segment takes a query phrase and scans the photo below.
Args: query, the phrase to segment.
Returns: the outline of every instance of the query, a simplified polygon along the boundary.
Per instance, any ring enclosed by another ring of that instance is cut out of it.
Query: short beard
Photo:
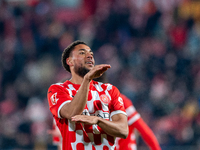
[[[75,73],[79,75],[80,77],[84,77],[90,70],[84,67],[75,67]]]

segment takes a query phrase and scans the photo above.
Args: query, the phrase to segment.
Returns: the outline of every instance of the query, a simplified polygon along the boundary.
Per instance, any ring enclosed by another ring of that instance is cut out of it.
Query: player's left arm
[[[141,135],[143,139],[149,147],[150,148],[152,149],[150,150],[161,150],[161,148],[158,142],[156,137],[153,132],[150,128],[144,121],[141,117],[140,119],[139,119],[134,123],[134,127],[138,130]]]
[[[128,129],[127,116],[123,114],[119,113],[112,116],[112,121],[109,121],[99,117],[95,116],[77,115],[71,118],[73,119],[70,120],[80,123],[92,124],[90,125],[96,124],[103,130],[108,134],[115,137],[119,137],[125,139],[128,135]]]
[[[107,88],[112,98],[111,97],[111,101],[109,104],[110,115],[112,120],[108,120],[101,118],[97,116],[93,116],[79,115],[72,117],[72,121],[81,122],[81,123],[92,124],[90,125],[96,124],[105,132],[110,135],[115,137],[119,137],[125,139],[128,135],[128,124],[127,117],[124,106],[122,98],[120,97],[120,93],[118,89],[116,87],[109,84],[106,86],[108,86]]]

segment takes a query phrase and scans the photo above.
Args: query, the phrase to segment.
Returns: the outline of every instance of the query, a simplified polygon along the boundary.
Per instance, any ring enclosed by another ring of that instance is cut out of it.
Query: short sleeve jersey
[[[71,102],[71,101],[78,91],[80,85],[74,84],[67,80],[67,81],[63,83],[52,84],[48,90],[48,97],[49,107],[52,114],[61,133],[62,137],[62,144],[63,150],[115,150],[115,137],[109,135],[102,130],[99,126],[95,125],[88,125],[80,123],[76,123],[64,118],[61,118],[60,113],[61,108],[67,103]],[[82,115],[86,115],[97,116],[110,121],[113,115],[121,113],[126,115],[126,114],[122,98],[121,98],[119,90],[114,86],[110,84],[105,84],[91,80],[90,84],[88,96],[88,100],[84,110],[83,111]]]
[[[122,98],[124,102],[124,105],[128,118],[129,134],[127,138],[125,139],[117,138],[116,141],[116,149],[119,150],[135,150],[137,149],[136,144],[136,140],[134,130],[135,126],[134,128],[134,123],[140,119],[141,118],[139,113],[137,112],[130,99],[128,99],[125,95],[121,95]]]

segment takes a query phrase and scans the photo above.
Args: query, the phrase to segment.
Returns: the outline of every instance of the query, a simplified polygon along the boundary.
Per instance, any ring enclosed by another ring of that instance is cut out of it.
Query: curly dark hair
[[[84,42],[79,40],[78,40],[76,41],[75,41],[72,43],[66,48],[64,50],[62,54],[61,60],[62,64],[62,65],[65,69],[66,70],[71,73],[69,66],[66,62],[66,60],[70,55],[71,52],[75,47],[76,46],[80,44],[88,45]]]

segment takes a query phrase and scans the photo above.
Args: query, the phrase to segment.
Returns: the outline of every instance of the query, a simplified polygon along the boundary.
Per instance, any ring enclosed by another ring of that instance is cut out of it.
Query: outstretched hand
[[[108,64],[100,64],[102,65],[97,65],[86,74],[86,77],[91,80],[95,78],[98,78],[99,77],[106,71],[110,68],[112,67]]]

